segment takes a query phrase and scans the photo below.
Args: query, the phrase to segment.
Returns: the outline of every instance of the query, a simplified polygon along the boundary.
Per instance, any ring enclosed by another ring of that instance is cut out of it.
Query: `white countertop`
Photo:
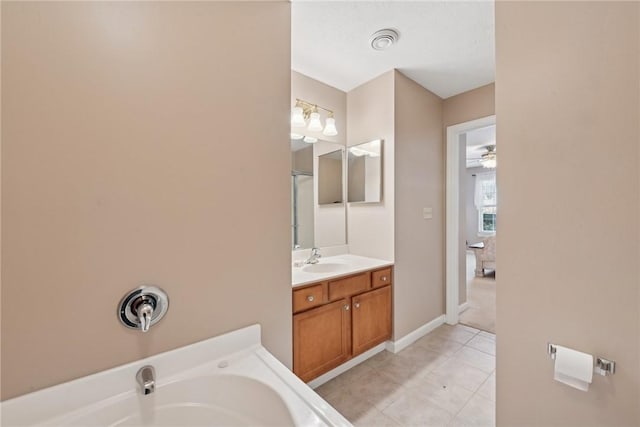
[[[319,263],[312,265],[305,265],[302,267],[292,267],[292,286],[297,287],[325,280],[349,275],[364,271],[393,265],[392,261],[384,260],[349,254],[340,255],[320,258]],[[317,269],[321,269],[325,266],[329,267],[333,271],[319,272],[309,272],[309,270]]]

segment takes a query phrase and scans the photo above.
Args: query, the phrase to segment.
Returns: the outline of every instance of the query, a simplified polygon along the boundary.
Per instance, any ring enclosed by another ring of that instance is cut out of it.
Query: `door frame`
[[[452,325],[458,324],[459,318],[459,265],[462,261],[459,257],[461,231],[459,222],[461,206],[459,202],[460,190],[460,156],[465,154],[461,147],[460,138],[462,134],[472,130],[496,124],[496,116],[492,115],[453,125],[447,127],[446,136],[446,246],[445,254],[446,264],[446,302],[445,323]]]

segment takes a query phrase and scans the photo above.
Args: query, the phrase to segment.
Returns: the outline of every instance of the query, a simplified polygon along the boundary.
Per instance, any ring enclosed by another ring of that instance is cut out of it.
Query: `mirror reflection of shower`
[[[291,199],[292,249],[309,248],[314,246],[314,188],[313,165],[313,144],[304,143],[300,141],[291,140]]]

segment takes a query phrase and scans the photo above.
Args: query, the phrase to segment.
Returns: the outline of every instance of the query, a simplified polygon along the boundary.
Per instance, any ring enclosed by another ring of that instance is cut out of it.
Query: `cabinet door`
[[[293,316],[294,372],[298,377],[307,382],[343,363],[350,358],[350,301],[346,298]]]
[[[353,354],[354,356],[363,352],[391,338],[391,286],[387,286],[356,296],[352,298],[352,316]]]

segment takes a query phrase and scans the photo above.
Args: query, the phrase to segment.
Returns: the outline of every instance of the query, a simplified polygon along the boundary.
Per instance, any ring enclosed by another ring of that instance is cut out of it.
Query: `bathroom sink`
[[[302,269],[303,272],[312,273],[335,273],[347,270],[348,265],[339,263],[320,263],[316,264],[311,264],[305,265]]]

